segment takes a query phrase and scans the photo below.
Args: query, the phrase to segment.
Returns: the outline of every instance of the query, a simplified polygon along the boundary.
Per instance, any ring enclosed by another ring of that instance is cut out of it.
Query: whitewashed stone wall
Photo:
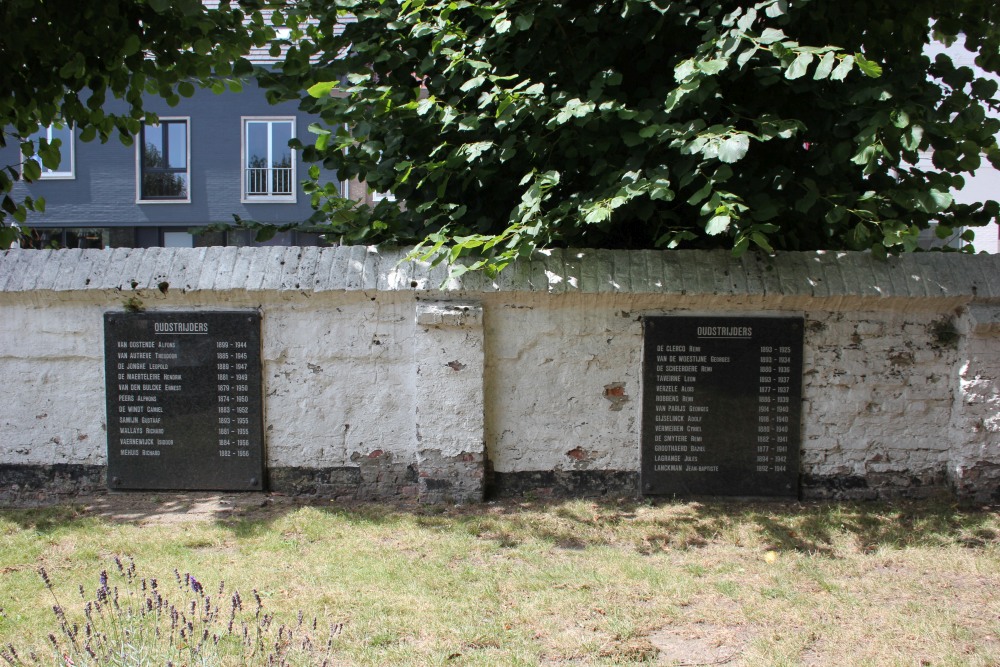
[[[935,493],[948,487],[971,500],[1000,500],[1000,257],[915,254],[882,262],[853,253],[794,253],[734,260],[725,252],[554,251],[506,272],[495,283],[477,275],[443,286],[444,269],[400,262],[402,254],[347,247],[11,251],[0,253],[0,377],[4,378],[5,410],[0,420],[0,493],[102,487],[107,444],[103,366],[103,313],[137,307],[149,310],[256,309],[262,313],[265,449],[271,489],[366,498],[412,496],[427,500],[477,500],[485,493],[634,493],[638,490],[642,316],[674,313],[801,315],[805,320],[801,478],[806,497],[871,497]]]

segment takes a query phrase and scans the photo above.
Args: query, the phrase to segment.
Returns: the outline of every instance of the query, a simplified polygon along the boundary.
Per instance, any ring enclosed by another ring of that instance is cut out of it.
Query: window
[[[163,241],[162,246],[168,248],[189,248],[194,247],[194,239],[191,233],[184,231],[163,231]]]
[[[28,138],[35,143],[35,155],[29,158],[39,163],[41,170],[41,179],[71,179],[75,178],[74,169],[74,137],[72,127],[67,124],[54,124],[46,127],[41,127]],[[42,138],[50,145],[59,140],[60,161],[57,168],[51,169],[45,166],[38,155],[38,151]]]
[[[21,248],[49,249],[68,248],[86,248],[97,249],[109,247],[111,234],[109,228],[31,228],[31,234],[26,238],[22,237]]]
[[[190,202],[189,183],[190,179],[188,119],[161,119],[158,124],[143,125],[138,148],[139,152],[139,201],[146,202],[164,201],[169,202]]]
[[[244,118],[242,147],[243,163],[243,178],[242,193],[244,202],[295,202],[295,166],[294,151],[287,145],[295,135],[295,123],[293,118]]]

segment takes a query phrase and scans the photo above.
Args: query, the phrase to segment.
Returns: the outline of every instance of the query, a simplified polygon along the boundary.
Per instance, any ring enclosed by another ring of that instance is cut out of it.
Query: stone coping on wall
[[[476,272],[447,281],[447,267],[406,260],[406,250],[383,250],[367,246],[313,247],[276,247],[230,247],[79,250],[8,250],[0,252],[0,293],[34,292],[177,290],[185,293],[224,290],[322,293],[360,291],[493,293],[498,292],[534,292],[556,294],[631,294],[835,298],[851,297],[866,300],[901,299],[928,299],[942,305],[1000,301],[1000,255],[917,252],[880,261],[867,253],[831,251],[784,252],[771,256],[748,254],[736,259],[727,251],[633,251],[560,249],[538,252],[533,259],[513,265],[494,280]]]

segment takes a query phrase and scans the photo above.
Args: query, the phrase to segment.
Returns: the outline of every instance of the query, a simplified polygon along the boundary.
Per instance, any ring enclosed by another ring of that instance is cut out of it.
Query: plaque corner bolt
[[[249,485],[251,486],[255,486],[258,484],[258,480],[255,476],[249,480]]]

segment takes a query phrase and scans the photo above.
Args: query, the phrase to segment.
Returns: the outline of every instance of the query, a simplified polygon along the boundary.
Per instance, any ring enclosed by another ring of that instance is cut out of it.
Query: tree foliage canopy
[[[425,243],[423,247],[453,256],[478,254],[477,267],[496,268],[537,247],[560,245],[627,248],[724,247],[735,249],[868,249],[881,254],[916,248],[916,235],[935,221],[945,235],[957,227],[982,225],[998,217],[997,202],[959,205],[950,194],[985,156],[997,163],[997,85],[945,56],[926,56],[930,25],[946,43],[961,34],[982,68],[1000,72],[1000,35],[995,4],[974,0],[912,0],[906,3],[874,3],[851,0],[684,0],[586,0],[542,2],[535,0],[339,0],[337,16],[324,0],[298,0],[273,19],[291,28],[287,56],[277,72],[263,79],[275,99],[303,98],[303,107],[317,115],[315,144],[303,147],[305,158],[395,196],[370,209],[339,199],[333,184],[313,183],[310,188],[327,230],[355,242]]]
[[[78,129],[82,139],[107,141],[116,132],[123,142],[130,145],[143,120],[156,120],[144,109],[143,94],[161,95],[171,106],[194,93],[196,84],[218,91],[240,87],[240,78],[251,74],[254,68],[244,57],[253,45],[266,45],[276,32],[250,1],[241,3],[247,10],[230,7],[229,0],[222,0],[217,8],[208,8],[199,0],[7,0],[0,3],[0,24],[5,25],[0,42],[0,86],[0,147],[12,141],[20,145],[22,156],[37,156],[44,166],[54,168],[60,161],[59,146],[41,141],[37,145],[27,139],[42,126],[67,123]],[[38,200],[15,201],[10,195],[14,180],[34,181],[42,174],[38,161],[27,159],[22,163],[0,167],[0,247],[8,247],[19,232],[10,219],[24,224],[29,210],[43,209],[44,203]],[[123,113],[110,113],[105,106],[112,98],[126,102]]]

